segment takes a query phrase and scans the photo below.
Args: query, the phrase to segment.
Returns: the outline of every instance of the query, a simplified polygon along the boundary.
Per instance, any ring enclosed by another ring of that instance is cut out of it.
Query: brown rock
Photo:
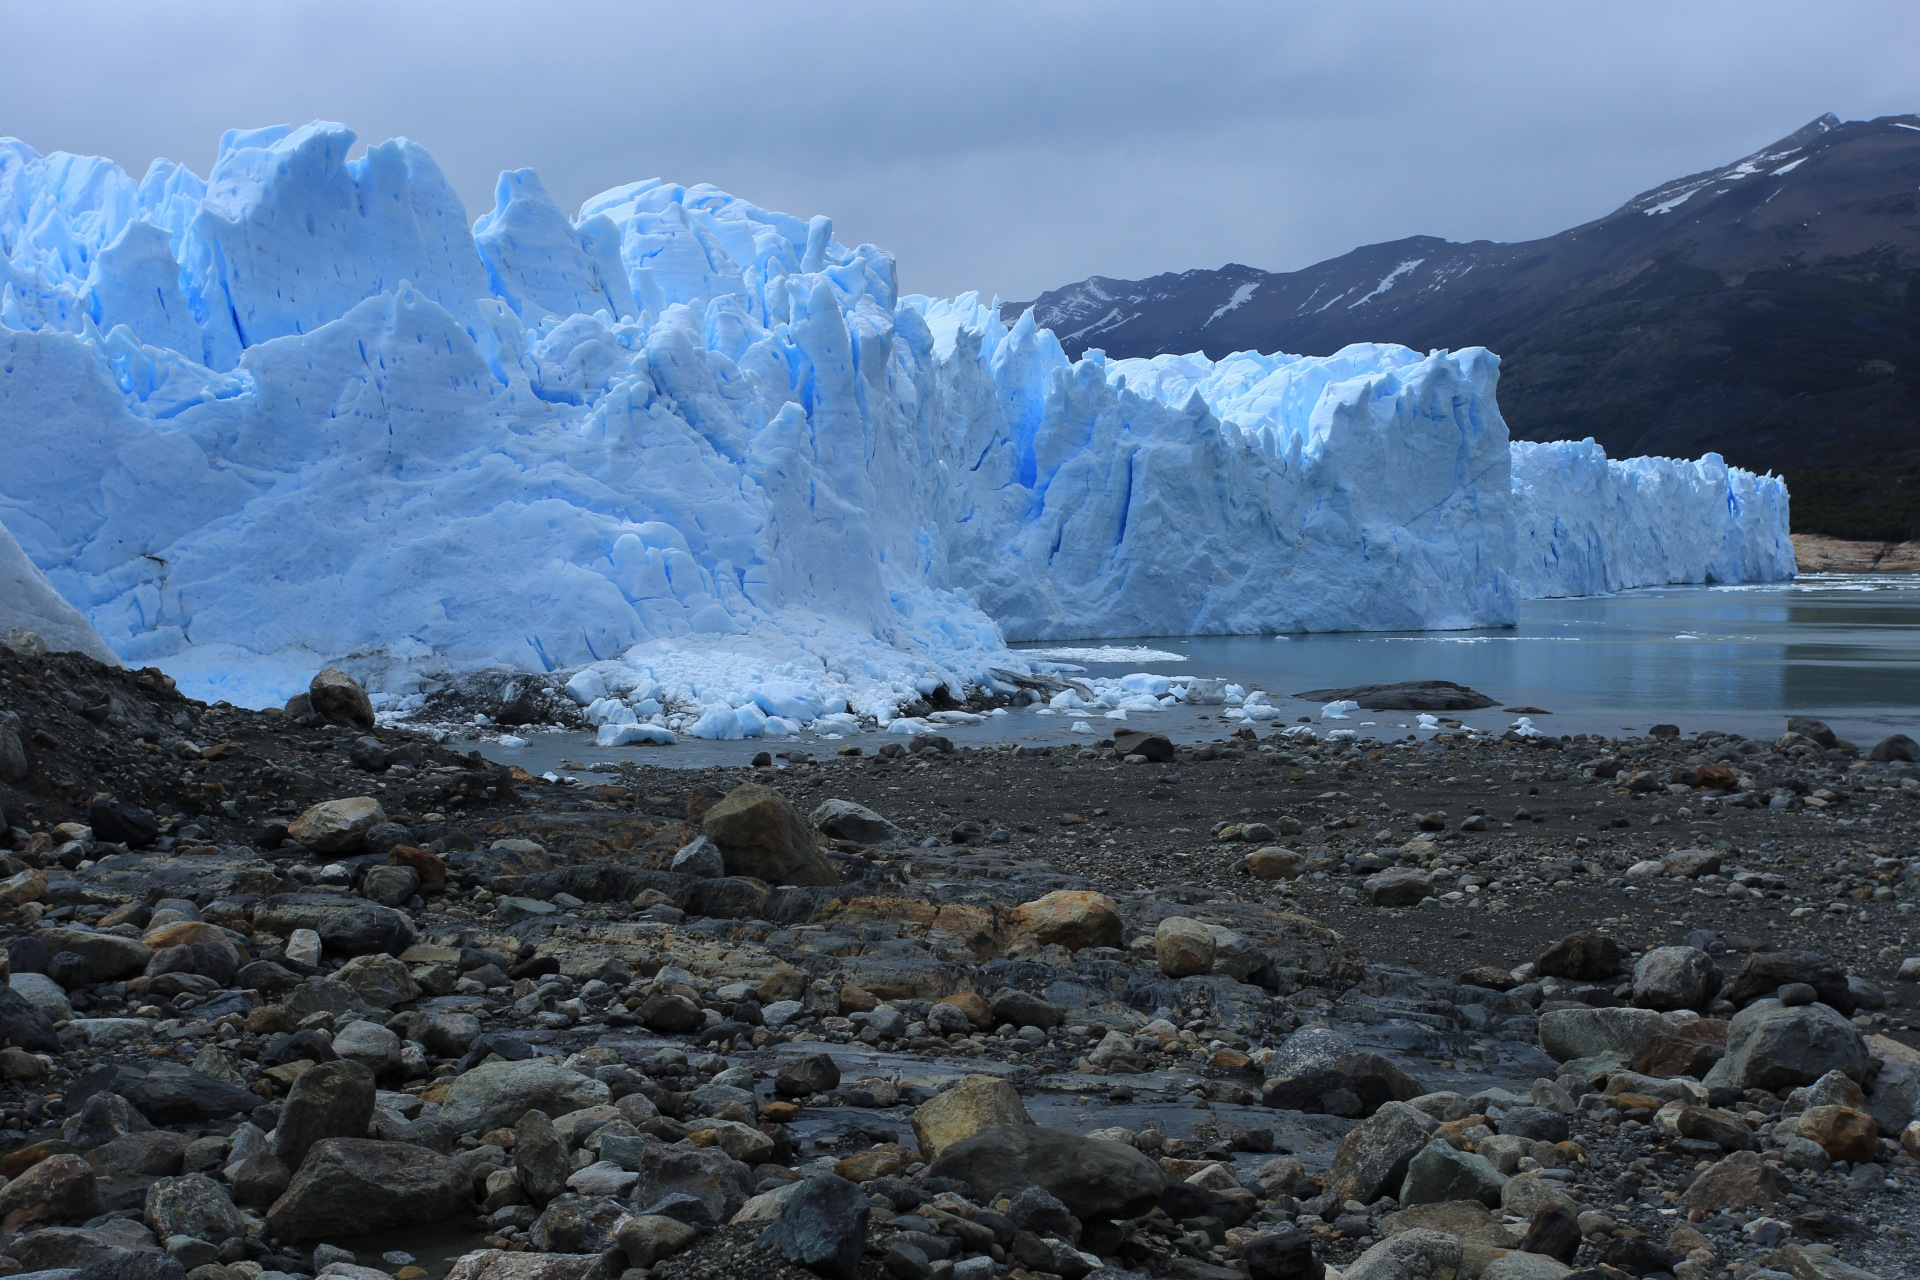
[[[1117,904],[1105,895],[1088,891],[1058,890],[1014,909],[1012,918],[1015,925],[1042,945],[1060,945],[1072,950],[1093,947],[1119,947],[1123,938],[1123,927]]]
[[[1795,1128],[1798,1135],[1816,1142],[1834,1159],[1858,1163],[1875,1161],[1879,1158],[1878,1127],[1873,1117],[1865,1112],[1841,1105],[1823,1105],[1808,1108],[1800,1117]]]
[[[965,1014],[970,1024],[977,1030],[991,1030],[994,1020],[992,1010],[987,1001],[976,992],[959,992],[940,999],[937,1003],[953,1005]]]
[[[1577,981],[1600,981],[1619,973],[1625,966],[1628,952],[1620,943],[1603,935],[1584,930],[1564,938],[1549,947],[1536,961],[1536,970],[1542,975]]]
[[[1726,765],[1709,763],[1701,765],[1695,771],[1693,785],[1700,788],[1730,791],[1737,789],[1738,781],[1736,773]]]
[[[54,1155],[40,1161],[0,1190],[0,1229],[13,1233],[36,1226],[83,1221],[101,1213],[101,1201],[95,1171],[84,1158],[74,1155]]]
[[[803,999],[807,992],[810,980],[808,975],[800,970],[789,968],[776,971],[763,979],[756,988],[757,997],[763,1004],[782,1001]]]
[[[844,1158],[835,1163],[834,1172],[839,1176],[855,1183],[864,1183],[880,1177],[904,1177],[910,1165],[920,1158],[912,1149],[899,1144],[887,1143]]]
[[[831,885],[839,883],[839,874],[816,847],[814,831],[789,801],[773,788],[749,782],[734,789],[707,811],[702,821],[703,833],[720,848],[728,875],[747,876],[776,885]]]
[[[375,726],[374,712],[366,691],[353,677],[336,668],[327,668],[315,675],[310,682],[308,700],[312,711],[328,719],[370,730]]]
[[[288,837],[322,854],[350,853],[359,850],[368,830],[387,821],[387,816],[376,798],[362,796],[322,802],[307,809],[288,828]]]
[[[1266,880],[1291,880],[1301,875],[1301,861],[1298,855],[1292,851],[1280,846],[1264,846],[1249,852],[1244,861],[1244,867],[1248,874],[1257,879]]]
[[[1767,1165],[1757,1153],[1750,1151],[1736,1151],[1699,1174],[1680,1198],[1681,1207],[1709,1212],[1730,1208],[1762,1207],[1777,1201],[1786,1194],[1786,1182],[1779,1173]]]
[[[839,994],[839,1005],[842,1015],[858,1012],[871,1012],[879,1006],[878,998],[871,992],[862,987],[850,985],[842,988]]]
[[[443,859],[427,850],[406,844],[400,844],[392,847],[387,853],[388,865],[410,867],[417,873],[423,888],[433,890],[445,890],[448,878],[448,870]]]
[[[685,807],[685,818],[688,823],[697,824],[702,823],[707,813],[725,794],[708,782],[696,783],[689,795]]]

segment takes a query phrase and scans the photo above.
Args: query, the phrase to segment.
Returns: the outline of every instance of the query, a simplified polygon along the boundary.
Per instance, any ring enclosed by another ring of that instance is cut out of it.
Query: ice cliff
[[[395,139],[352,159],[349,130],[320,124],[227,133],[207,179],[162,160],[137,181],[109,162],[0,142],[0,522],[126,660],[163,665],[194,693],[256,703],[285,696],[321,661],[345,661],[396,694],[460,668],[592,669],[575,688],[610,723],[735,736],[845,710],[885,718],[916,695],[991,679],[1009,638],[1509,624],[1518,597],[1650,582],[1786,574],[1784,489],[1708,462],[1590,462],[1582,446],[1507,446],[1493,355],[1355,345],[1333,355],[1068,361],[1052,334],[978,301],[900,297],[890,255],[835,241],[830,221],[774,214],[709,187],[643,181],[596,196],[569,219],[529,170],[502,175],[493,208],[473,223],[424,149]],[[1645,536],[1620,524],[1651,513],[1685,527]]]
[[[0,527],[0,638],[20,628],[38,635],[54,651],[81,651],[96,659],[117,665],[118,659],[84,616],[65,600],[28,558],[4,527]]]

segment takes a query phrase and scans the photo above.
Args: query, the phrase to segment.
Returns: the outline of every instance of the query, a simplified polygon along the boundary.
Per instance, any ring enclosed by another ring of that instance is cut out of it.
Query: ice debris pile
[[[1717,498],[1663,514],[1701,526],[1651,553],[1609,523],[1642,511],[1603,482],[1559,490],[1597,509],[1560,513],[1594,535],[1565,541],[1594,567],[1555,576],[1515,562],[1539,516],[1520,519],[1493,355],[1356,345],[1334,355],[1069,361],[1051,333],[979,302],[900,296],[890,255],[834,241],[830,220],[778,215],[709,187],[645,181],[597,195],[568,219],[529,170],[502,175],[494,208],[473,223],[426,151],[400,138],[350,159],[351,131],[321,123],[227,133],[207,179],[162,160],[137,181],[109,161],[0,144],[0,522],[125,660],[162,665],[194,694],[259,705],[297,690],[316,666],[340,661],[396,697],[457,670],[590,670],[576,696],[628,731],[732,736],[839,715],[888,719],[921,696],[991,682],[1010,638],[1499,625],[1513,621],[1516,597],[1547,578],[1577,586],[1781,570],[1744,542],[1784,536],[1784,495],[1728,513]],[[1700,493],[1761,483],[1708,469],[1681,481]]]

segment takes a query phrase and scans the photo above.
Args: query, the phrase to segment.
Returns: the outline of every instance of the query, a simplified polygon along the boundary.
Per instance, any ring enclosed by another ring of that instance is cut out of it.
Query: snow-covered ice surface
[[[27,557],[6,529],[0,526],[0,637],[18,628],[38,634],[53,651],[79,651],[105,662],[118,664],[116,656],[86,618],[56,591],[37,567]]]
[[[830,220],[778,215],[709,187],[645,181],[600,194],[569,219],[529,170],[502,175],[494,208],[472,224],[428,153],[400,139],[349,160],[351,132],[320,124],[227,133],[207,179],[163,160],[137,181],[106,160],[0,147],[0,522],[125,660],[162,665],[195,695],[257,704],[284,699],[322,662],[339,662],[400,699],[452,673],[490,666],[575,672],[573,694],[612,738],[847,731],[936,691],[992,684],[994,668],[1026,669],[1005,639],[1503,625],[1540,572],[1516,561],[1515,460],[1495,401],[1496,357],[1362,345],[1322,358],[1248,355],[1069,362],[1052,334],[969,297],[899,297],[890,255],[834,241]],[[1759,527],[1699,511],[1700,533],[1648,552],[1609,523],[1640,513],[1605,480],[1585,551],[1596,565],[1573,589],[1781,567],[1735,542]],[[1768,512],[1784,542],[1784,490]]]

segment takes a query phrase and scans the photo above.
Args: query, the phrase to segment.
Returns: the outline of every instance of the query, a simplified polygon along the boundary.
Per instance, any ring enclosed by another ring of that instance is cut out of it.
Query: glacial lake
[[[1501,701],[1498,707],[1457,716],[1468,725],[1497,732],[1516,721],[1508,706],[1544,709],[1530,719],[1545,733],[1643,734],[1653,723],[1674,723],[1687,733],[1713,729],[1777,737],[1789,715],[1816,715],[1863,747],[1895,731],[1920,736],[1920,579],[1905,576],[1811,575],[1780,584],[1649,588],[1611,596],[1524,602],[1516,628],[1466,631],[1111,639],[1015,646],[1038,651],[1124,646],[1165,656],[1114,661],[1075,660],[1089,676],[1116,676],[1136,671],[1223,678],[1268,693],[1281,716],[1261,726],[1263,733],[1307,719],[1320,731],[1347,727],[1369,737],[1399,737],[1418,730],[1412,713],[1355,712],[1339,722],[1322,721],[1319,704],[1287,697],[1299,690],[1439,678],[1465,684]],[[797,739],[682,743],[671,747],[596,748],[590,734],[530,733],[525,748],[476,743],[489,757],[539,773],[573,762],[619,761],[685,767],[744,763],[761,749],[829,753],[843,743],[806,734]],[[955,743],[1083,744],[1122,725],[1097,713],[1044,715],[1023,707],[976,725],[942,728]],[[1219,738],[1239,726],[1217,706],[1131,714],[1125,725],[1165,732],[1179,741]],[[847,738],[870,750],[894,738],[871,732]],[[1073,732],[1076,719],[1096,732]]]

